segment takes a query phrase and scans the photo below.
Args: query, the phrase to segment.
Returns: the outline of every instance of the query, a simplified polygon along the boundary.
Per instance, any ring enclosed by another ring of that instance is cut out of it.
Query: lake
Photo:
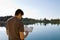
[[[38,23],[32,25],[28,25],[28,27],[33,27],[33,31],[28,34],[30,35],[26,36],[28,37],[24,39],[26,40],[60,40],[60,25],[53,25],[55,24],[51,25],[52,24],[43,25],[43,22],[42,24]],[[6,28],[4,27],[0,27],[0,40],[8,40],[8,37],[6,33]]]

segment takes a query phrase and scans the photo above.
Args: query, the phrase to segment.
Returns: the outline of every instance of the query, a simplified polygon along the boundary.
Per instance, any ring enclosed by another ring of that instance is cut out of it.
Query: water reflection
[[[60,24],[56,23],[57,24],[51,23],[39,23],[41,26],[43,24],[45,26],[49,24],[54,25],[58,25],[59,27]]]
[[[7,36],[5,27],[0,27],[0,40],[8,40],[8,37]]]
[[[42,22],[42,24],[38,23],[37,24],[29,25],[26,26],[30,27],[32,27],[30,26],[34,27],[33,31],[29,33],[28,37],[24,39],[27,40],[60,40],[60,25],[55,25],[47,24],[45,27]],[[7,40],[8,38],[6,34],[6,30],[5,27],[0,27],[0,40]]]
[[[48,24],[45,26],[42,24],[39,23],[32,26],[34,26],[34,29],[32,33],[30,33],[27,39],[27,40],[31,39],[29,40],[59,40],[60,38],[60,25],[58,26],[59,25],[54,25]]]

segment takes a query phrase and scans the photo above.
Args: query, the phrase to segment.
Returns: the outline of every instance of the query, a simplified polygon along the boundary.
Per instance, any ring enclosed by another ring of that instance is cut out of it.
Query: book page
[[[29,27],[25,26],[24,29],[24,31],[32,32],[33,28],[34,27]]]

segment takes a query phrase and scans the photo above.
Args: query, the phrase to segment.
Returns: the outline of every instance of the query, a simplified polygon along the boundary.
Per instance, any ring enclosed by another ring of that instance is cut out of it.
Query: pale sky
[[[33,18],[37,19],[41,19],[45,18],[49,19],[54,18],[60,18],[60,0],[0,0],[0,16],[2,16],[13,15],[14,17],[15,10],[19,8],[23,10],[24,12],[24,16],[23,17]]]

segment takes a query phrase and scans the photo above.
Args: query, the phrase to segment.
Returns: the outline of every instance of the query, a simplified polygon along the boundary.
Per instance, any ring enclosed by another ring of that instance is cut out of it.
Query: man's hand
[[[29,32],[27,31],[25,31],[26,35],[23,37],[26,38],[28,36]]]
[[[24,35],[24,32],[20,32],[20,39],[22,40],[27,37],[29,32],[25,31],[26,35]]]

